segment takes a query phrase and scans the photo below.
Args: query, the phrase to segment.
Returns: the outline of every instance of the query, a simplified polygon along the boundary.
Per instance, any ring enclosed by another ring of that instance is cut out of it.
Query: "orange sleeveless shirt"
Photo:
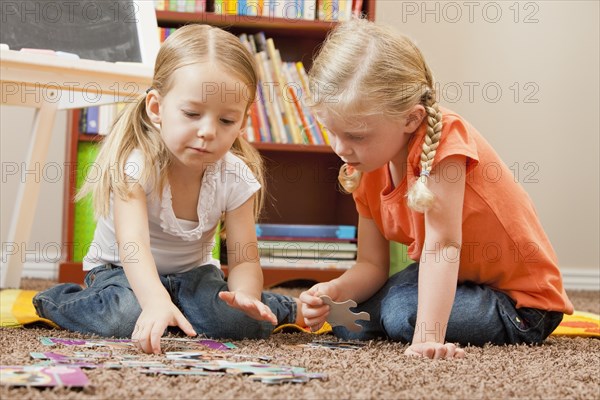
[[[467,160],[467,171],[462,220],[462,242],[458,282],[469,281],[486,285],[503,292],[515,300],[517,306],[572,313],[573,307],[564,290],[556,254],[538,219],[533,203],[523,188],[516,182],[513,174],[479,132],[459,116],[451,111],[442,109],[443,114],[441,139],[434,160],[430,179],[457,179],[458,169],[450,165],[442,170],[436,167],[444,158],[454,155],[464,155]],[[419,175],[421,150],[426,128],[424,123],[415,133],[409,144],[407,176],[394,188],[387,165],[363,175],[359,187],[353,194],[357,209],[361,216],[373,219],[384,237],[407,245],[409,258],[417,261],[421,259],[425,236],[424,215],[410,209],[406,203],[407,182],[410,186]],[[426,256],[435,249],[425,249]]]

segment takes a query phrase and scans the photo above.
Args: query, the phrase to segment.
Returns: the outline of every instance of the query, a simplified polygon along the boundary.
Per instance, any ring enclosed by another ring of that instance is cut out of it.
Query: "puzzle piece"
[[[328,295],[321,295],[320,297],[324,303],[330,305],[330,311],[326,321],[332,326],[343,326],[352,332],[358,332],[362,330],[362,326],[354,322],[357,320],[363,320],[370,321],[370,315],[366,312],[354,313],[349,309],[357,306],[357,303],[353,300],[349,300],[342,302],[334,302]]]

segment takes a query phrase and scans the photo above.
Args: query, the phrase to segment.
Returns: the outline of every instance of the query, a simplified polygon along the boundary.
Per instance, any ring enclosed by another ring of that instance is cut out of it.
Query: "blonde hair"
[[[407,199],[408,206],[416,211],[423,212],[431,207],[434,197],[426,185],[441,134],[442,116],[435,96],[433,76],[420,51],[410,39],[390,29],[362,19],[355,19],[339,25],[331,32],[313,63],[308,77],[312,93],[311,105],[316,109],[317,114],[322,113],[342,117],[346,121],[357,121],[362,117],[382,114],[386,117],[398,119],[416,105],[421,104],[427,112],[427,131],[421,157],[421,172],[419,178],[408,190]],[[358,188],[361,177],[361,173],[344,164],[340,169],[338,180],[343,189],[350,193]]]
[[[139,183],[152,182],[155,186],[160,197],[166,181],[170,162],[170,154],[157,127],[151,122],[146,112],[146,95],[141,95],[124,109],[114,122],[109,134],[104,140],[96,161],[96,165],[100,171],[100,178],[91,180],[89,175],[75,199],[80,200],[91,192],[96,216],[106,216],[109,212],[111,192],[123,199],[127,199],[132,187],[131,179],[126,176],[125,169],[126,162],[133,149],[138,149],[144,154],[144,167]],[[177,30],[161,45],[155,64],[152,88],[165,96],[172,86],[172,75],[179,68],[196,63],[209,62],[217,64],[246,83],[248,88],[248,99],[247,112],[256,94],[258,79],[253,58],[236,36],[218,28],[198,24],[181,27]],[[264,201],[264,190],[265,184],[263,162],[259,152],[239,136],[232,145],[231,152],[241,158],[249,167],[261,185],[261,189],[256,195],[254,204],[255,218],[258,217]],[[246,121],[245,117],[241,123],[244,128]]]

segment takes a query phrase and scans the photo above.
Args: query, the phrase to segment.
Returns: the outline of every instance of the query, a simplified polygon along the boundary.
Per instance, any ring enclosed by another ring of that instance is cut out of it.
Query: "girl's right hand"
[[[147,304],[138,318],[132,336],[135,346],[146,353],[151,353],[160,354],[161,350],[160,345],[161,338],[167,326],[177,326],[183,330],[188,336],[195,336],[197,335],[192,326],[177,307],[171,302],[162,301],[154,304]]]
[[[329,313],[329,305],[325,304],[319,296],[324,295],[330,296],[329,297],[336,302],[340,292],[333,282],[326,282],[317,284],[300,294],[299,298],[302,303],[302,313],[304,318],[304,322],[312,331],[316,331],[322,327]]]

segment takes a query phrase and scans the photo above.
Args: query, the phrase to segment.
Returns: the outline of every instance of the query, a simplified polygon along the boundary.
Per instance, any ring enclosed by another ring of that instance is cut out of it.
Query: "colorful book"
[[[309,269],[350,269],[355,264],[355,260],[327,260],[321,259],[317,260],[309,258],[305,259],[298,259],[288,260],[284,258],[266,257],[260,257],[260,261],[261,267],[266,269],[270,268]]]
[[[302,137],[298,128],[298,125],[294,117],[294,112],[291,107],[291,105],[283,96],[283,91],[286,86],[286,82],[281,71],[281,65],[282,63],[279,52],[275,47],[274,42],[271,38],[266,40],[268,53],[276,80],[279,85],[278,93],[281,97],[282,101],[283,109],[287,124],[291,134],[292,143],[303,143]]]
[[[99,106],[94,106],[92,107],[88,107],[86,115],[86,128],[85,133],[90,134],[99,134]]]
[[[291,224],[256,224],[256,235],[260,238],[264,236],[277,236],[300,237],[313,237],[347,239],[354,239],[356,236],[356,227],[349,225],[313,225]]]
[[[266,241],[260,240],[258,243],[259,253],[261,257],[283,258],[289,260],[309,258],[316,260],[329,260],[333,259],[338,260],[352,260],[356,258],[357,251],[357,247],[356,243],[333,242],[295,241]]]

